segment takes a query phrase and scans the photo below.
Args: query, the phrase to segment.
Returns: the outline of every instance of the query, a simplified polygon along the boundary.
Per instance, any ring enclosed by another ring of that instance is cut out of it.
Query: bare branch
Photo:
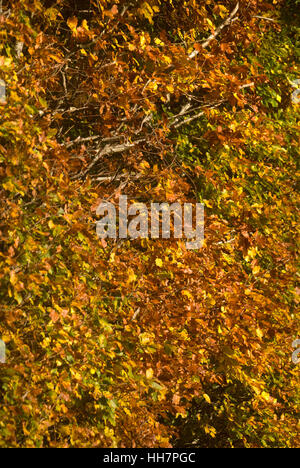
[[[175,130],[176,129],[182,126],[183,125],[188,123],[202,116],[203,114],[204,116],[204,111],[201,111],[201,112],[184,120],[181,122],[174,125]]]
[[[211,34],[207,40],[201,44],[204,49],[216,38],[225,27],[229,25],[233,22],[235,18],[234,18],[239,9],[239,3],[238,1],[234,9],[226,20],[217,28],[213,34]],[[189,55],[189,59],[191,59],[198,55],[199,51],[195,50]]]
[[[127,143],[116,145],[107,145],[102,149],[101,149],[85,171],[79,174],[74,175],[71,179],[74,180],[82,178],[88,174],[88,173],[102,157],[103,157],[129,150],[131,148],[132,148],[145,141],[145,139],[140,139],[131,143]]]
[[[223,103],[226,101],[224,99],[220,100],[220,101],[200,106],[201,107],[191,108],[190,102],[183,106],[181,110],[177,115],[172,118],[176,118],[175,119],[170,126],[172,129],[172,127],[177,129],[178,128],[185,124],[190,122],[200,117],[204,114],[204,110],[186,119],[179,122],[179,118],[182,117],[188,113],[193,112],[200,109],[208,108],[213,109],[218,107]],[[255,82],[253,82],[242,85],[240,85],[239,88],[240,90],[255,86]]]
[[[243,89],[255,86],[255,83],[253,82],[249,83],[248,83],[240,86],[239,89]]]
[[[119,176],[105,176],[95,177],[94,180],[101,182],[106,182],[119,181],[128,176],[129,175],[127,174],[122,174]],[[136,180],[140,178],[141,178],[142,174],[136,173],[131,173],[133,174],[129,174],[130,177],[128,178],[131,180]]]
[[[119,140],[122,138],[122,135],[115,136],[104,138],[103,139],[101,135],[93,135],[95,136],[83,137],[77,137],[76,139],[69,142],[64,145],[67,149],[68,148],[76,144],[79,144],[91,141],[100,140],[102,141],[99,143],[108,143]]]

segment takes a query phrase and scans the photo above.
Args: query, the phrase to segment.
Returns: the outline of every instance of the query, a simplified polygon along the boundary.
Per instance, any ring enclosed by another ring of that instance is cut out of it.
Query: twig
[[[214,244],[215,245],[223,245],[231,243],[235,241],[236,239],[237,238],[232,238],[232,239],[225,241],[221,241]]]
[[[65,96],[67,96],[68,92],[66,82],[66,78],[65,74],[62,70],[60,71],[62,76],[63,81],[63,85],[65,93]]]
[[[140,306],[139,309],[138,307],[136,311],[135,311],[133,316],[131,320],[135,320],[138,315],[140,312]]]
[[[273,22],[277,23],[279,22],[275,20],[275,19],[267,17],[261,16],[253,16],[253,18],[262,19],[264,20]]]
[[[246,88],[255,86],[255,83],[253,82],[246,84],[240,86],[239,89],[244,89]]]

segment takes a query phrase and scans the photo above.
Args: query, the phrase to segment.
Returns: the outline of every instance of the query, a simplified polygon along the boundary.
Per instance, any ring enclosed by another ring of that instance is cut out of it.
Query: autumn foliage
[[[0,2],[0,78],[6,83],[6,98],[0,105],[0,335],[7,348],[6,364],[0,364],[0,447],[299,447],[299,367],[292,362],[292,343],[299,332],[297,273],[298,210],[298,106],[291,101],[292,82],[299,73],[299,21],[295,15],[298,1],[232,0],[118,0],[13,0]],[[105,198],[117,204],[119,195],[126,194],[132,202],[201,202],[205,204],[205,244],[200,250],[187,250],[183,239],[99,240],[95,233],[96,207]]]

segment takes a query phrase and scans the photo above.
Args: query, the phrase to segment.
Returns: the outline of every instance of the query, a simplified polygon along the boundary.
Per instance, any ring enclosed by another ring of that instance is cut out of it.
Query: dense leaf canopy
[[[0,364],[0,447],[299,447],[299,367],[292,362],[292,344],[299,331],[297,270],[299,108],[292,100],[293,81],[299,78],[299,1],[233,0],[113,0],[0,0],[0,77],[7,91],[0,104],[0,336],[6,345],[6,364]],[[105,198],[117,204],[120,194],[126,194],[132,202],[200,202],[205,204],[205,242],[200,250],[187,250],[184,241],[173,239],[99,240],[95,233],[96,207]]]

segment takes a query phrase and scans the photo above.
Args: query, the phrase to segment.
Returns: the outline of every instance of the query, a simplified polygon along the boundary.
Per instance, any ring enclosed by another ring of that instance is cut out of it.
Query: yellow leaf
[[[210,404],[211,403],[211,399],[210,399],[209,395],[205,394],[203,394],[203,398],[204,398],[206,402]]]
[[[155,38],[154,40],[155,44],[156,44],[160,46],[164,46],[164,42],[162,42],[159,38]]]
[[[153,376],[153,370],[152,368],[148,368],[146,372],[146,377],[147,379],[151,379]]]
[[[51,219],[48,223],[49,228],[52,229],[56,226],[55,225]]]
[[[203,201],[206,207],[207,206],[209,208],[213,208],[213,207],[210,201],[205,199],[204,201],[203,199]]]
[[[9,191],[12,192],[15,190],[15,186],[13,184],[11,180],[10,180],[7,182],[2,184],[4,189]]]
[[[206,425],[205,427],[204,425],[204,430],[206,434],[208,434],[213,438],[217,437],[216,436],[216,429],[214,427]]]
[[[127,283],[129,283],[134,282],[137,278],[137,277],[134,272],[130,267],[128,271],[128,276]]]
[[[155,262],[158,267],[162,267],[163,266],[163,262],[160,258],[156,258]]]
[[[20,304],[21,304],[23,300],[21,295],[15,290],[14,293],[14,297],[20,306]]]
[[[82,26],[85,30],[89,31],[89,28],[86,20],[83,20],[82,22]]]
[[[154,341],[154,334],[144,332],[146,333],[142,333],[139,335],[139,339],[142,345],[144,346],[150,343],[153,343]]]
[[[50,57],[58,63],[63,63],[63,59],[59,57],[56,55],[50,54],[49,57]]]
[[[158,85],[156,81],[154,81],[150,83],[148,87],[152,90],[155,91],[158,89]]]
[[[140,43],[142,48],[144,48],[146,43],[146,39],[144,33],[143,33],[140,38]]]
[[[75,17],[71,17],[73,18],[68,18],[67,23],[69,27],[72,31],[75,31],[78,23],[78,19]]]
[[[59,15],[61,18],[61,15],[58,10],[52,7],[53,8],[49,7],[45,12],[45,16],[47,16],[51,21],[55,21]]]
[[[141,160],[140,167],[142,169],[150,169],[150,166],[148,162],[144,160],[142,162]]]
[[[70,426],[66,425],[64,426],[59,427],[59,432],[65,435],[69,435],[71,431]]]
[[[206,18],[206,20],[209,26],[214,29],[214,25],[210,19],[208,18]]]
[[[189,298],[189,299],[193,299],[193,297],[191,293],[187,290],[182,290],[181,293],[183,295]]]
[[[170,64],[172,63],[172,59],[168,56],[164,55],[162,57],[165,63]]]
[[[254,259],[257,254],[256,248],[251,247],[248,251],[247,254],[250,258]]]
[[[141,12],[148,21],[152,24],[153,24],[153,20],[152,20],[154,12],[150,5],[146,2],[145,1],[142,5]]]
[[[15,272],[13,270],[10,274],[10,283],[14,286],[17,282],[17,276]]]
[[[4,341],[4,343],[9,343],[7,342],[11,341],[11,337],[8,335],[4,334],[3,336],[2,334],[2,341]]]
[[[269,401],[270,397],[270,396],[267,392],[263,391],[261,394],[262,398],[267,401]]]

